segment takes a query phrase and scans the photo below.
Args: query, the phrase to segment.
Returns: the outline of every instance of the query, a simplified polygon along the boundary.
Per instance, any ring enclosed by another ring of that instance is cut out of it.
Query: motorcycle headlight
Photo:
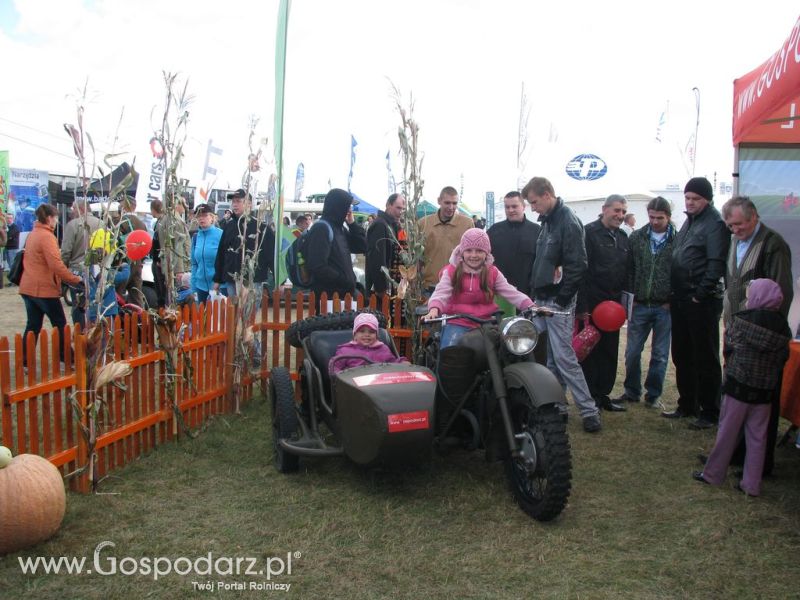
[[[534,325],[530,320],[520,317],[512,317],[503,320],[501,326],[502,338],[505,345],[509,352],[516,355],[521,356],[528,354],[534,349],[538,340],[538,333]]]

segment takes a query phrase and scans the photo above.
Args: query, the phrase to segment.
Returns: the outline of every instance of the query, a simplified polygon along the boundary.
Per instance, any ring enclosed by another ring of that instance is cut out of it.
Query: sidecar
[[[304,357],[300,370],[299,403],[297,400],[289,371],[284,367],[273,368],[270,380],[270,396],[272,407],[273,446],[276,469],[287,474],[298,469],[300,457],[346,456],[356,464],[367,466],[417,463],[429,456],[434,438],[436,377],[429,368],[403,363],[374,363],[345,370],[335,375],[329,375],[328,366],[338,346],[352,340],[352,326],[355,310],[319,317],[299,333],[296,328],[288,330],[287,337],[293,345],[303,347]],[[393,340],[385,328],[381,327],[377,337],[398,356]]]

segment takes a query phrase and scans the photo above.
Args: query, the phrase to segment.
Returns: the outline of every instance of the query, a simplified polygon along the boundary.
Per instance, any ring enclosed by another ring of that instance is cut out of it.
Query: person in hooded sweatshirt
[[[311,275],[311,290],[315,293],[318,310],[321,292],[326,292],[331,300],[333,293],[338,293],[341,299],[348,293],[355,297],[356,289],[356,277],[352,267],[351,253],[363,254],[367,251],[366,231],[356,223],[352,212],[353,196],[345,190],[334,188],[329,191],[325,198],[321,217],[308,231],[306,266]]]
[[[738,443],[740,431],[744,429],[746,448],[743,477],[736,488],[749,495],[756,496],[760,494],[771,402],[783,368],[789,354],[788,344],[791,339],[791,333],[786,319],[780,312],[783,296],[779,285],[771,279],[754,279],[748,288],[746,309],[735,314],[730,327],[726,330],[723,352],[726,361],[721,414],[715,445],[708,457],[704,470],[693,472],[694,480],[718,486],[724,482],[732,454]]]

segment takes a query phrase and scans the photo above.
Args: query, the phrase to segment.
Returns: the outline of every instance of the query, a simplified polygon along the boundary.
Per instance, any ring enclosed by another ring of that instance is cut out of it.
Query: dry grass
[[[764,482],[762,498],[747,498],[727,486],[713,488],[693,482],[689,474],[697,466],[695,455],[710,448],[714,433],[689,431],[684,423],[658,418],[658,412],[637,404],[626,413],[604,415],[604,431],[598,435],[583,434],[577,417],[569,422],[574,464],[573,494],[563,515],[551,524],[540,524],[528,518],[513,503],[499,465],[488,465],[479,453],[435,457],[429,466],[408,472],[366,472],[341,459],[302,461],[300,474],[283,477],[272,468],[267,402],[256,399],[237,417],[220,418],[199,438],[162,448],[107,480],[101,488],[116,495],[69,496],[66,520],[55,538],[31,550],[0,558],[0,598],[117,598],[260,597],[273,592],[193,591],[192,581],[262,582],[265,577],[168,575],[155,582],[151,576],[33,576],[20,573],[18,556],[86,556],[90,562],[95,546],[107,539],[117,544],[103,556],[153,557],[252,556],[261,560],[300,551],[291,573],[272,580],[292,584],[291,598],[796,598],[798,586],[800,453],[792,446],[778,450],[776,476]],[[674,402],[674,389],[664,399]]]

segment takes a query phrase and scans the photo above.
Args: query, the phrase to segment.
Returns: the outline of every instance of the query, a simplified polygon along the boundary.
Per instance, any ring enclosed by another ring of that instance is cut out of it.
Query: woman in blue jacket
[[[222,234],[222,230],[214,225],[214,213],[207,204],[200,204],[194,208],[199,227],[192,243],[191,260],[191,278],[192,288],[199,302],[204,302],[208,299],[209,291],[213,288],[216,256]]]

